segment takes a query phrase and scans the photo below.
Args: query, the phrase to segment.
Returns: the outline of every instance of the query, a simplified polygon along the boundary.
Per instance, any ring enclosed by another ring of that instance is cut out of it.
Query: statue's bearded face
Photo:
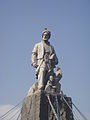
[[[48,40],[50,37],[50,33],[47,31],[43,33],[42,37],[44,41]]]

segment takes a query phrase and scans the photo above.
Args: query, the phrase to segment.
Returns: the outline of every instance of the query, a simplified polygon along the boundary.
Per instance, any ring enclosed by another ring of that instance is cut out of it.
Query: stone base
[[[42,92],[38,92],[33,94],[33,95],[26,97],[23,103],[21,111],[21,120],[53,120],[55,116],[53,113],[52,109],[49,103],[45,92],[43,90]],[[59,116],[60,120],[73,120],[73,116],[72,112],[64,101],[62,100],[60,95],[58,95],[59,111]],[[55,106],[55,97],[54,95],[50,95],[50,99],[55,109],[56,109]],[[70,106],[72,107],[72,102],[70,97],[65,97],[65,98]]]
[[[48,109],[47,99],[44,93],[43,92],[39,92],[30,96],[26,97],[23,103],[21,111],[21,120],[48,120],[48,113],[47,109]]]

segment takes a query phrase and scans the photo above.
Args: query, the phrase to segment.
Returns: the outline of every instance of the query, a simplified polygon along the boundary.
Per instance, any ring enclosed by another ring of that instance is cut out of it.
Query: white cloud
[[[14,117],[13,116],[13,120],[18,117],[20,110],[19,106],[18,108],[14,109],[8,113],[4,119],[2,120],[7,120],[11,118],[13,115]],[[6,113],[14,107],[14,105],[0,105],[0,117]],[[15,115],[16,116],[14,116],[14,115]],[[1,120],[1,119],[0,118],[0,120]]]

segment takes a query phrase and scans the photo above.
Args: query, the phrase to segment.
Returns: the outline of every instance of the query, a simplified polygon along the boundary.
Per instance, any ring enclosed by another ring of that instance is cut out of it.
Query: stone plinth
[[[48,120],[48,113],[47,109],[48,109],[47,99],[44,93],[43,92],[39,92],[30,96],[26,97],[23,103],[21,111],[21,120]]]
[[[49,103],[45,92],[43,90],[42,92],[38,92],[33,94],[33,95],[26,97],[23,103],[21,111],[21,120],[53,120],[55,116],[53,113],[53,111]],[[60,95],[58,95],[59,115],[60,120],[73,120],[73,116],[72,112],[69,108],[65,102],[65,101],[62,100]],[[56,109],[55,106],[56,108],[55,103],[55,97],[54,95],[50,95],[50,99],[55,109]],[[65,97],[65,98],[70,106],[72,107],[72,102],[70,97]]]

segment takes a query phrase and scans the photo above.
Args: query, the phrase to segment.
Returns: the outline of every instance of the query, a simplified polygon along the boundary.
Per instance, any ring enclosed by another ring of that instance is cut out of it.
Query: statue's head
[[[44,28],[44,31],[42,33],[42,39],[45,41],[49,40],[51,35],[51,32],[46,29],[48,28]]]

